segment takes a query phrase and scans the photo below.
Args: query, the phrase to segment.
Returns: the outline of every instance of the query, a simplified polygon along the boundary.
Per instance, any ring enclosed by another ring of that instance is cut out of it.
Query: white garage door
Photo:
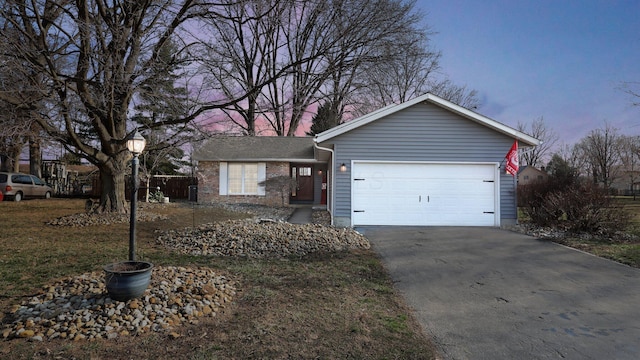
[[[497,212],[497,196],[498,192],[497,166],[493,164],[443,164],[375,162],[354,162],[352,174],[352,225],[398,225],[495,226],[499,224]]]

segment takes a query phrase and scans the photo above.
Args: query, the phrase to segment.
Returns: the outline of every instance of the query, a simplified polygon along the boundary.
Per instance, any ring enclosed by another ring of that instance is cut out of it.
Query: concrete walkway
[[[494,228],[424,227],[371,227],[360,229],[381,256],[397,287],[414,309],[418,319],[437,344],[443,359],[640,359],[640,270],[527,236]]]
[[[296,224],[307,224],[312,222],[312,212],[313,210],[311,206],[303,206],[301,207],[297,207],[294,212],[288,220],[289,223]]]

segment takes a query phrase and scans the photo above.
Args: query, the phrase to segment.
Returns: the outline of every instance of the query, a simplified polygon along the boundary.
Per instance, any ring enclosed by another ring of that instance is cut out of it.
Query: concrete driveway
[[[358,228],[371,242],[374,249],[380,254],[396,285],[416,314],[417,318],[435,341],[444,359],[640,359],[640,270],[632,268],[555,244],[505,230],[489,228],[425,227],[364,227]]]

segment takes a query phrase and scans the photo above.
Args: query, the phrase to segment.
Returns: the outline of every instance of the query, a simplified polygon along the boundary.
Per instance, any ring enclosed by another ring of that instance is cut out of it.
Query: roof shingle
[[[213,137],[206,141],[199,147],[195,149],[193,156],[195,160],[202,161],[314,161],[313,137],[293,137],[271,136],[267,137],[255,136],[225,136],[223,137]]]

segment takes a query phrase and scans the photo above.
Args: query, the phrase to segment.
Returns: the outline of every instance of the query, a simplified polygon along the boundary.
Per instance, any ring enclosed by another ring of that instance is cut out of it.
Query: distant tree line
[[[518,203],[530,221],[539,225],[563,228],[570,231],[612,233],[625,229],[629,224],[630,216],[615,200],[611,195],[616,192],[612,187],[616,181],[634,193],[640,184],[640,137],[620,134],[618,130],[606,122],[603,128],[593,130],[573,146],[564,145],[552,155],[548,162],[544,162],[545,152],[524,153],[521,157],[525,165],[544,167],[549,176],[549,180],[536,182],[518,187]],[[545,125],[540,119],[531,123],[535,133],[551,140],[558,139]],[[551,147],[541,148],[548,152]]]

